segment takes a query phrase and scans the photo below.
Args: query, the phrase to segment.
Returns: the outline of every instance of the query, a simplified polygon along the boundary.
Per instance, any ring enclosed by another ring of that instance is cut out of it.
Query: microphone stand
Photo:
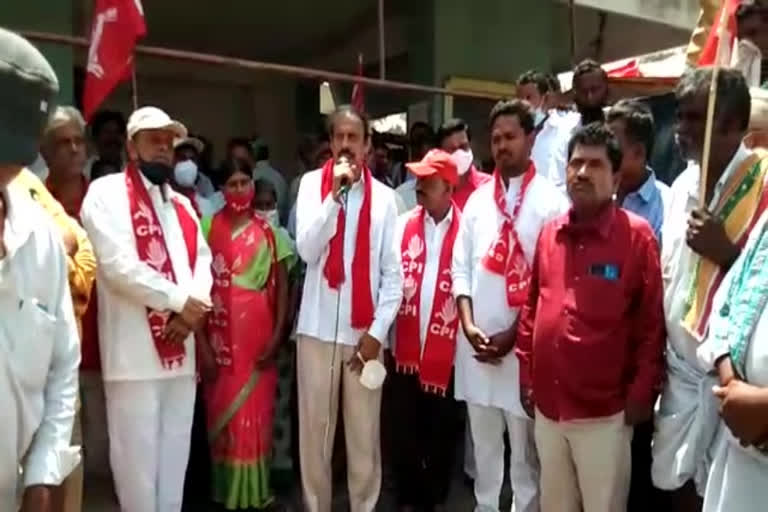
[[[333,397],[335,370],[335,363],[337,355],[340,317],[340,307],[342,283],[339,287],[336,296],[336,304],[335,323],[333,347],[330,370],[329,392],[327,421],[326,422],[323,441],[323,459],[328,459],[328,444],[330,432],[331,417],[333,413]],[[345,181],[341,188],[342,208],[345,216],[347,215],[349,186]],[[345,218],[344,227],[344,232],[341,233],[342,239],[342,251],[341,255],[343,264],[344,249],[343,251],[347,223]]]

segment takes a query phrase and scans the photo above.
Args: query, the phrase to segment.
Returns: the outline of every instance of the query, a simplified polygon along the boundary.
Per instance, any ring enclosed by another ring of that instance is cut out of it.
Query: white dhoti
[[[752,512],[758,510],[765,510],[768,502],[768,456],[760,453],[754,447],[744,448],[739,443],[724,426],[725,432],[718,441],[706,489],[703,512]]]
[[[111,465],[121,510],[125,512],[180,512],[182,504],[184,483],[189,454],[196,388],[194,376],[140,381],[109,381],[105,383],[105,389]]]
[[[652,477],[655,487],[666,490],[675,490],[684,486],[687,481],[693,480],[699,493],[703,494],[714,452],[716,441],[721,431],[718,413],[718,404],[712,392],[712,386],[717,383],[715,378],[690,365],[678,355],[673,348],[668,347],[667,352],[668,376],[655,415],[655,430],[652,452],[653,456]]]

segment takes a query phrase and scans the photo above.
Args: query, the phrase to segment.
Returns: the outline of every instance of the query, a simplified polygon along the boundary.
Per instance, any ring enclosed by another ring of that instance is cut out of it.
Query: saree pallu
[[[217,301],[228,327],[218,331],[227,333],[226,348],[229,364],[220,367],[217,380],[207,385],[206,394],[209,442],[212,455],[213,500],[229,510],[263,508],[272,503],[273,499],[269,478],[275,396],[277,383],[277,370],[274,365],[262,370],[256,369],[256,363],[265,351],[272,335],[274,320],[274,284],[271,278],[258,290],[249,287],[245,275],[252,273],[253,261],[267,249],[273,254],[273,243],[269,243],[262,225],[254,221],[232,239],[227,225],[226,234],[227,242],[222,242],[223,237],[214,233],[218,228],[214,220],[210,241],[213,255],[229,255],[226,270],[231,279],[217,279],[216,274],[223,274],[224,268],[214,269],[215,278],[212,293],[215,309],[217,305],[216,295],[228,294],[227,300]],[[211,337],[214,351],[219,352],[221,348]],[[231,243],[231,247],[220,247],[224,243]]]

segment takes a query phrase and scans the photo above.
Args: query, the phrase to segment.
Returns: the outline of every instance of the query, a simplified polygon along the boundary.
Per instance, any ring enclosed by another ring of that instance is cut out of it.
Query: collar
[[[605,206],[595,218],[585,222],[579,222],[574,219],[574,211],[572,206],[568,214],[561,217],[557,223],[557,230],[573,235],[580,235],[588,233],[596,233],[604,239],[608,239],[611,233],[617,208],[613,200]]]
[[[635,196],[640,197],[642,201],[646,204],[650,202],[656,190],[656,180],[654,171],[650,167],[646,167],[649,174],[647,178],[643,184],[636,190],[628,194],[627,193],[627,197],[631,196]]]
[[[429,213],[425,211],[425,224],[433,226],[437,228],[443,226],[449,226],[452,220],[454,207],[453,204],[449,209],[445,217],[439,222],[435,223],[434,219]]]
[[[9,259],[13,258],[15,252],[25,244],[35,228],[34,223],[38,217],[30,211],[34,205],[31,198],[22,189],[12,186],[7,186],[5,190],[0,191],[5,202],[6,213],[4,229],[3,240],[7,253],[6,258]]]
[[[169,182],[164,183],[161,185],[156,185],[147,179],[139,169],[139,174],[146,189],[149,194],[152,190],[156,190],[160,195],[162,201],[166,202],[170,199],[171,195],[171,188]]]

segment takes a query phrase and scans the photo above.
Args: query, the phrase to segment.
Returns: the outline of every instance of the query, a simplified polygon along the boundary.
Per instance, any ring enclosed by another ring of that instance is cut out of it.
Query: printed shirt
[[[699,165],[690,161],[688,166],[672,185],[670,199],[662,229],[661,250],[661,259],[664,290],[664,303],[666,326],[669,347],[694,368],[700,368],[696,352],[700,344],[681,324],[685,311],[685,304],[695,267],[694,253],[686,243],[686,233],[691,212],[699,206]],[[743,144],[739,148],[717,183],[713,197],[709,204],[710,209],[714,208],[727,181],[743,162],[751,156],[751,152]]]

